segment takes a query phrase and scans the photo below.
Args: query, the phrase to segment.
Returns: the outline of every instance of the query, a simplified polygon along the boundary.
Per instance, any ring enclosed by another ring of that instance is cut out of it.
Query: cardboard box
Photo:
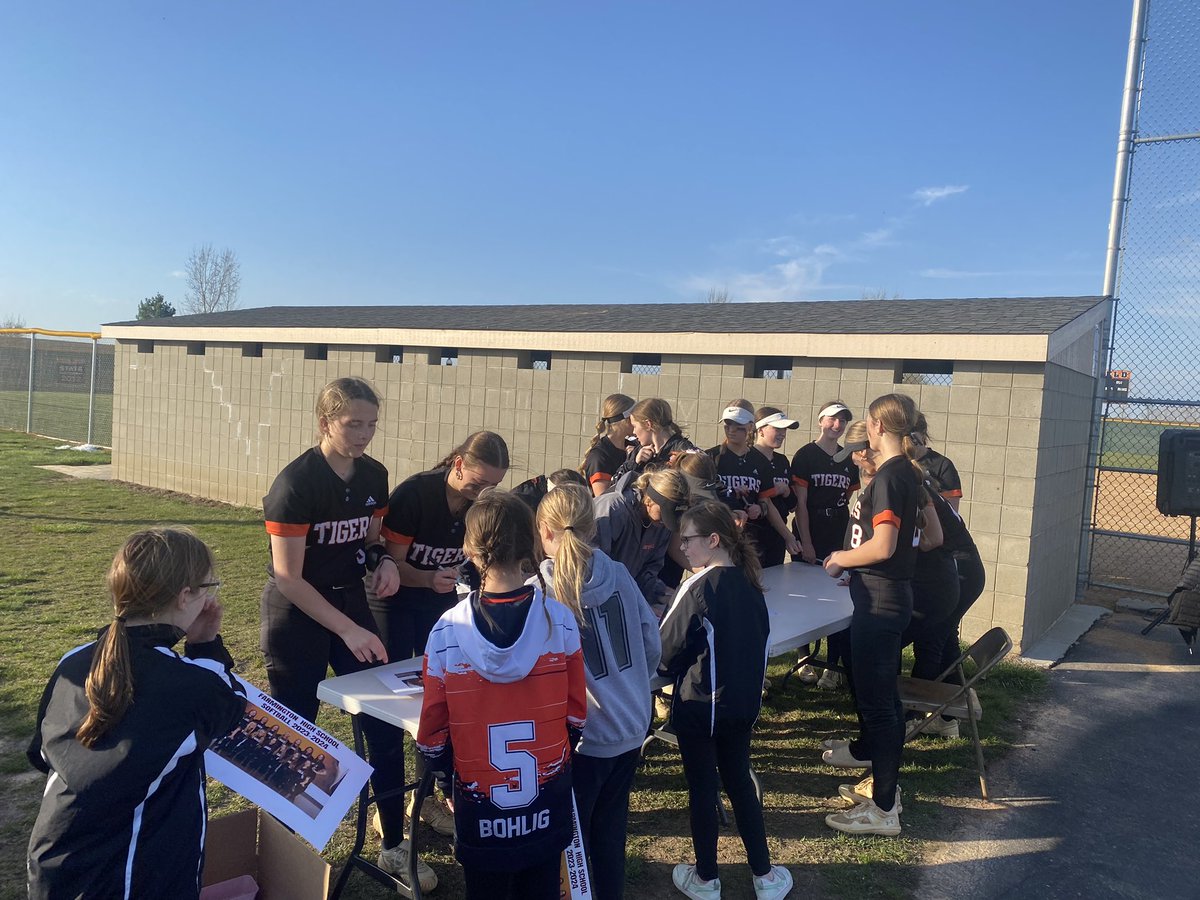
[[[327,900],[330,884],[330,868],[323,858],[271,816],[255,808],[208,821],[205,845],[205,864],[201,885],[206,886],[244,875],[252,876],[259,885],[259,900]]]

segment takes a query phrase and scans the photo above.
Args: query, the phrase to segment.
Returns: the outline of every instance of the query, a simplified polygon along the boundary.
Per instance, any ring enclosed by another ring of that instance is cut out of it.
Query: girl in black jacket
[[[133,534],[117,554],[106,578],[114,609],[112,622],[97,639],[64,655],[46,688],[39,707],[35,734],[27,753],[31,764],[50,775],[27,850],[30,898],[198,897],[206,816],[204,754],[211,742],[235,729],[245,710],[245,697],[229,672],[233,664],[218,635],[222,614],[210,550],[192,532],[164,528]],[[185,656],[179,656],[172,647],[186,635]]]
[[[676,733],[688,788],[695,865],[681,863],[673,869],[673,884],[688,897],[720,896],[717,867],[717,773],[732,804],[759,898],[784,898],[793,881],[787,869],[771,865],[761,807],[751,779],[749,756],[751,732],[760,710],[770,624],[760,581],[761,571],[755,551],[723,503],[703,500],[681,515],[681,546],[695,574],[684,582],[661,623],[662,657],[659,672],[676,680],[670,719]]]

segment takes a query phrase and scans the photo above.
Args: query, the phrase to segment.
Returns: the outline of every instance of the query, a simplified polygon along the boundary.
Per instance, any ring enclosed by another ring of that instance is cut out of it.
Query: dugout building
[[[872,398],[893,391],[910,393],[929,419],[932,446],[953,460],[962,475],[965,497],[961,509],[987,566],[988,587],[962,623],[968,639],[999,623],[1024,646],[1039,637],[1073,602],[1086,491],[1089,430],[1111,305],[1104,297],[768,303],[445,307],[288,307],[252,309],[104,325],[102,336],[116,340],[112,441],[115,476],[121,480],[256,507],[278,470],[316,440],[313,406],[320,387],[337,376],[354,375],[371,380],[383,399],[379,430],[369,453],[388,467],[393,482],[436,463],[474,429],[493,429],[507,438],[514,458],[508,487],[534,474],[579,464],[592,436],[602,398],[613,392],[668,399],[689,436],[702,448],[720,441],[719,412],[734,398],[778,406],[803,423],[783,448],[789,457],[816,434],[815,416],[822,403],[837,397],[859,417]]]

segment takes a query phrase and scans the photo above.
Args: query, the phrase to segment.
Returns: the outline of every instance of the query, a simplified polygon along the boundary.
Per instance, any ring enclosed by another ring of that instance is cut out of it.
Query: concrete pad
[[[36,466],[38,468],[52,471],[72,477],[81,479],[100,480],[110,480],[114,477],[112,464],[99,464],[97,465],[50,465]]]
[[[1103,617],[1112,613],[1107,608],[1093,605],[1074,604],[1033,645],[1023,651],[1021,659],[1043,668],[1049,668],[1057,664],[1091,627]]]

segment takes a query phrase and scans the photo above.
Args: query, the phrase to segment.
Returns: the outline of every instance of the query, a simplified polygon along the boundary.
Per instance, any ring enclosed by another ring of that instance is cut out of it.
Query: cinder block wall
[[[964,637],[973,638],[995,623],[1004,625],[1018,642],[1042,632],[1072,600],[1087,439],[1087,402],[1091,379],[1056,366],[1043,400],[1044,365],[958,362],[951,386],[895,384],[899,360],[795,360],[791,379],[747,378],[742,358],[664,355],[660,375],[623,373],[621,354],[554,353],[549,372],[521,367],[521,350],[460,350],[456,366],[441,366],[437,349],[405,348],[401,362],[378,362],[376,347],[330,346],[326,360],[306,359],[303,345],[263,345],[260,357],[246,356],[241,343],[195,345],[156,343],[152,353],[139,352],[135,342],[120,342],[117,349],[117,381],[114,398],[114,462],[118,479],[255,507],[282,466],[315,442],[314,398],[325,383],[344,374],[369,378],[383,397],[380,427],[370,452],[387,466],[394,482],[435,464],[470,432],[487,427],[508,439],[514,458],[508,486],[535,474],[578,465],[592,437],[602,397],[617,390],[638,399],[657,396],[669,400],[693,441],[705,448],[720,441],[717,417],[729,401],[743,396],[756,405],[778,405],[804,424],[783,449],[789,456],[816,433],[815,414],[824,402],[838,397],[860,417],[871,399],[894,390],[910,394],[928,417],[935,447],[955,461],[964,480],[962,510],[987,566],[988,588],[964,621]],[[1062,450],[1077,448],[1067,462]]]

